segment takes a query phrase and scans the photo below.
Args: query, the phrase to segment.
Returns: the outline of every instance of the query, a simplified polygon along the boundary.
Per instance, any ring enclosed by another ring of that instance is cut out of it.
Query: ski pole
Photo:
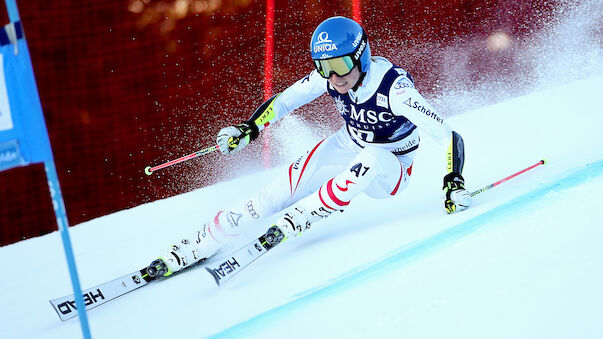
[[[538,166],[547,164],[546,163],[546,159],[542,159],[537,163],[522,170],[509,176],[502,179],[494,183],[488,185],[482,188],[471,193],[472,197],[496,186],[519,175],[528,171]]]
[[[192,159],[205,154],[210,153],[219,149],[219,145],[215,145],[195,152],[177,159],[173,160],[167,162],[153,167],[147,166],[144,171],[146,175],[150,175],[154,172],[158,170]]]
[[[172,160],[154,167],[148,166],[144,169],[145,174],[150,175],[154,172],[158,170],[192,159],[200,156],[206,154],[210,153],[219,149],[219,145],[214,145],[182,157],[174,160]],[[237,146],[241,139],[251,133],[250,131],[246,131],[238,137],[230,137],[228,141],[228,146],[234,148]]]

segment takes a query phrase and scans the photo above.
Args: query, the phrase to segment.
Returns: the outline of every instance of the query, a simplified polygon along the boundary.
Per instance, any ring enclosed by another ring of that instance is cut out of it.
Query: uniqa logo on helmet
[[[330,40],[328,36],[328,32],[324,31],[320,33],[319,33],[317,37],[317,40],[314,45],[313,49],[315,53],[329,51],[337,50],[337,46]]]

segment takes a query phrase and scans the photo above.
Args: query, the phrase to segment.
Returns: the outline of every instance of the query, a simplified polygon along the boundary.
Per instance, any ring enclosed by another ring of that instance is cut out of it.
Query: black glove
[[[452,172],[445,176],[443,180],[444,202],[444,208],[448,214],[458,211],[461,211],[467,208],[471,205],[472,199],[471,194],[465,190],[464,179],[460,174]]]

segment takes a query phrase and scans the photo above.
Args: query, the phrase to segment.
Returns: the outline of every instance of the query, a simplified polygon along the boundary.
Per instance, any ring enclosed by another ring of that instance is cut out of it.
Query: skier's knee
[[[408,184],[408,178],[406,170],[396,156],[392,153],[384,149],[375,147],[368,147],[360,152],[351,166],[351,170],[361,167],[366,169],[366,178],[367,182],[364,188],[364,193],[371,197],[380,199],[390,197],[394,195]],[[368,176],[369,170],[373,172]],[[356,175],[356,169],[353,174]]]
[[[350,164],[350,172],[358,178],[365,177],[370,180],[374,180],[377,178],[381,178],[389,175],[393,172],[399,172],[400,168],[400,163],[394,154],[382,148],[374,147],[369,146],[362,150],[354,159]]]

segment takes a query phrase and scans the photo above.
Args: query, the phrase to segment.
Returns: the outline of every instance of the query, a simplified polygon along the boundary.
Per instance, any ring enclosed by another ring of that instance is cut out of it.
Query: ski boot
[[[297,203],[294,207],[290,209],[281,217],[277,220],[275,224],[284,234],[288,238],[289,238],[299,235],[310,228],[314,222],[324,219],[336,212],[341,212],[338,210],[328,208],[321,204],[314,203],[315,198],[311,195]]]
[[[201,262],[215,255],[221,247],[221,245],[211,239],[204,238],[202,239],[198,238],[194,242],[187,239],[182,239],[179,244],[172,245],[169,251],[158,259],[162,261],[165,265],[165,270],[161,271],[163,276],[168,276],[183,269],[199,262]]]
[[[163,276],[168,276],[194,264],[201,262],[213,256],[218,252],[230,244],[230,240],[238,236],[238,226],[237,222],[239,217],[236,213],[220,211],[216,215],[212,220],[206,223],[190,238],[186,238],[175,244],[171,245],[170,249],[162,256],[157,259],[165,263],[166,270],[161,271]]]

